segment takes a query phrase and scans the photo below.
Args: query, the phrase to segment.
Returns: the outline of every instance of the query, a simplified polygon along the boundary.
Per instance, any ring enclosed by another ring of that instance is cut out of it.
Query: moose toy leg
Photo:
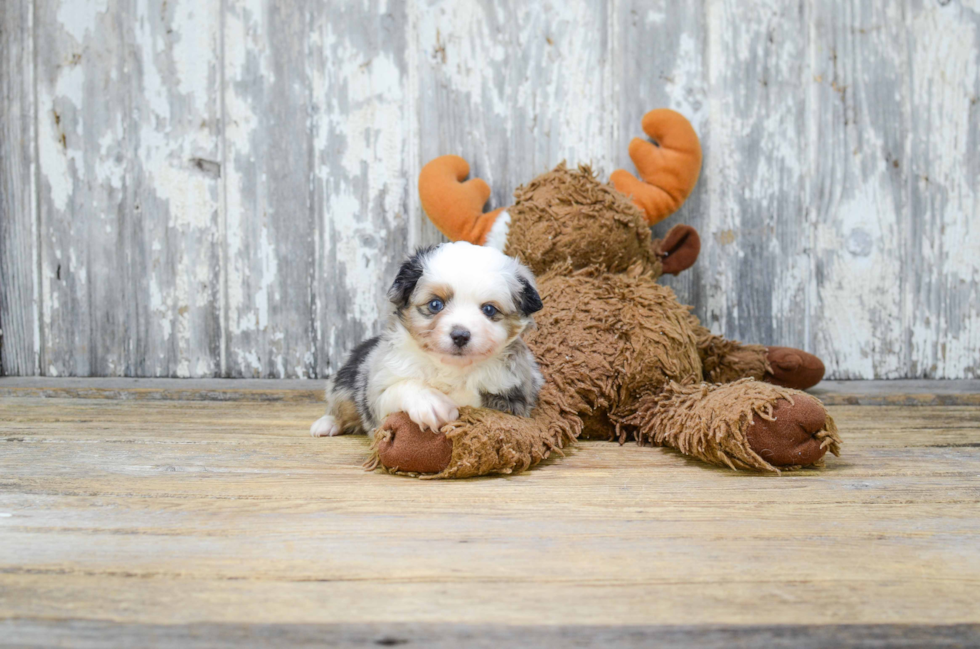
[[[822,380],[826,368],[819,358],[802,350],[786,347],[751,345],[714,335],[698,322],[695,327],[698,344],[698,351],[703,367],[704,381],[711,383],[727,383],[746,378],[753,378],[782,387],[803,390],[813,387]]]
[[[424,474],[437,478],[461,478],[485,475],[517,473],[531,467],[548,458],[552,451],[559,450],[571,441],[574,431],[565,427],[568,420],[556,420],[559,425],[550,427],[538,410],[534,418],[523,418],[488,409],[465,407],[460,409],[460,418],[449,425],[445,434],[423,431],[403,413],[397,413],[388,417],[377,434],[374,448],[375,454],[366,466],[370,468],[380,466],[389,471]]]
[[[762,379],[775,385],[802,390],[812,387],[821,381],[825,373],[825,366],[819,358],[802,350],[786,347],[774,347],[767,347],[767,362],[770,368]]]
[[[637,426],[640,439],[674,448],[683,453],[715,465],[777,472],[781,468],[814,465],[829,451],[838,455],[840,442],[834,423],[819,401],[801,392],[778,387],[751,379],[745,379],[732,383],[717,385],[683,385],[671,382],[661,393],[642,398],[635,414],[626,423]]]

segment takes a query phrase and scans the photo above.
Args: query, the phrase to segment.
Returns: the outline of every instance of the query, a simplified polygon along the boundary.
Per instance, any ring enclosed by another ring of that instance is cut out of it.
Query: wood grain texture
[[[43,634],[66,624],[111,624],[121,633],[138,632],[142,625],[387,625],[581,626],[660,625],[798,628],[831,625],[977,625],[980,589],[978,407],[834,407],[831,412],[846,435],[845,454],[819,469],[768,477],[707,467],[666,450],[602,442],[581,443],[564,458],[518,476],[435,483],[362,472],[366,438],[311,439],[305,430],[320,413],[318,404],[114,401],[109,400],[0,398],[0,476],[0,617]]]
[[[39,373],[40,338],[38,294],[38,229],[35,186],[36,158],[34,126],[35,103],[34,90],[34,16],[32,3],[25,0],[11,0],[0,5],[0,375],[33,375]]]
[[[562,649],[569,646],[682,649],[693,646],[709,649],[726,649],[733,646],[762,646],[774,649],[807,649],[867,647],[919,648],[924,646],[958,648],[980,645],[980,625],[913,625],[909,624],[756,626],[738,625],[653,625],[641,626],[547,625],[426,624],[410,623],[340,624],[248,624],[194,623],[182,625],[159,625],[80,620],[0,620],[0,632],[9,644],[20,646],[48,645],[100,649],[108,646],[129,647],[149,644],[155,647],[215,647],[235,649],[250,645],[299,647],[348,646],[421,646],[433,649],[452,649],[463,646],[476,649],[495,649],[501,646],[515,646]]]
[[[38,128],[43,348],[41,371],[47,375],[120,375],[207,376],[220,374],[220,324],[218,232],[219,166],[218,12],[204,8],[121,0],[101,3],[77,3],[52,0],[36,3],[38,35],[48,46],[38,51]]]
[[[119,28],[133,17],[122,4],[75,4],[49,0],[35,3],[37,40],[48,45],[38,49],[36,75],[41,255],[40,273],[43,338],[42,373],[55,376],[74,375],[123,374],[135,355],[126,343],[137,319],[129,284],[142,269],[130,267],[133,260],[119,243],[134,244],[126,227],[134,210],[130,182],[137,160],[128,155],[127,127],[132,126],[127,112],[129,63],[121,54],[134,39],[134,30]],[[118,11],[122,20],[116,24],[111,17]]]
[[[846,1],[814,4],[811,26],[811,77],[808,82],[813,103],[809,137],[816,147],[811,158],[815,173],[810,185],[817,293],[812,326],[819,334],[814,345],[836,377],[849,378],[872,375],[887,378],[910,376],[910,357],[903,326],[905,310],[916,306],[907,298],[909,257],[906,243],[913,214],[908,205],[909,136],[910,130],[908,76],[902,72],[909,66],[908,37],[901,3],[874,4]]]
[[[805,128],[806,14],[804,4],[764,0],[748,2],[708,2],[707,19],[708,96],[712,151],[717,153],[706,160],[702,173],[710,197],[701,263],[707,267],[705,280],[708,287],[706,325],[726,337],[806,348],[809,272],[806,250],[808,244],[805,190],[807,140]]]
[[[980,255],[980,127],[980,6],[975,2],[926,2],[911,0],[907,11],[909,64],[910,165],[908,182],[910,219],[906,251],[912,263],[905,265],[906,299],[904,330],[909,348],[909,375],[943,378],[980,375]]]
[[[312,198],[311,89],[307,74],[309,39],[307,6],[254,0],[232,0],[224,4],[224,81],[223,92],[225,128],[225,252],[226,312],[225,375],[239,377],[286,376],[308,376],[314,371],[315,271],[316,224]]]
[[[421,165],[438,154],[460,153],[492,187],[491,207],[510,203],[514,188],[561,161],[592,163],[603,180],[616,167],[632,168],[626,149],[647,109],[665,105],[687,114],[701,135],[706,153],[701,182],[681,212],[655,228],[659,235],[678,222],[697,226],[704,242],[700,262],[680,277],[665,279],[715,332],[746,341],[802,347],[826,359],[830,378],[975,378],[980,376],[980,197],[980,7],[967,0],[876,2],[865,0],[671,3],[610,0],[534,3],[494,0],[332,3],[237,0],[203,5],[189,0],[12,0],[4,4],[4,50],[0,288],[3,371],[7,374],[313,378],[335,372],[349,348],[381,327],[387,283],[408,250],[443,238],[420,212],[415,184]]]
[[[0,397],[43,397],[66,398],[186,401],[265,401],[322,402],[325,397],[321,383],[299,379],[182,379],[160,378],[98,378],[0,377]],[[891,380],[885,381],[824,381],[808,391],[826,405],[903,405],[907,406],[980,405],[980,380]]]

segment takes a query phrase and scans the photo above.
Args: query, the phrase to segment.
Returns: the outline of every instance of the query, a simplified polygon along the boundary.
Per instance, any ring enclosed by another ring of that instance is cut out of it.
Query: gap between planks
[[[169,401],[264,401],[317,402],[323,400],[325,380],[279,379],[216,379],[0,377],[0,397],[34,397]],[[852,381],[825,381],[809,391],[829,406],[848,405],[886,405],[905,406],[980,405],[980,380],[856,380]]]

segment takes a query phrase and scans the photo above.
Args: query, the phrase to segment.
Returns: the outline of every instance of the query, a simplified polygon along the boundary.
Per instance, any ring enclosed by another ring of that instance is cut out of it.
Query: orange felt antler
[[[489,186],[482,179],[476,178],[462,182],[469,175],[469,165],[463,158],[453,155],[445,155],[431,161],[424,166],[419,177],[419,192],[422,208],[436,227],[452,241],[466,241],[479,245],[483,245],[502,207],[488,213],[481,212],[491,193]]]
[[[621,169],[614,172],[609,178],[617,190],[631,197],[634,203],[646,213],[648,224],[653,225],[665,219],[679,208],[690,194],[698,180],[702,159],[702,154],[699,139],[690,123],[684,116],[670,109],[658,109],[648,112],[642,119],[642,129],[655,143],[651,143],[639,138],[634,138],[629,145],[629,154],[643,180],[639,180],[627,171]]]

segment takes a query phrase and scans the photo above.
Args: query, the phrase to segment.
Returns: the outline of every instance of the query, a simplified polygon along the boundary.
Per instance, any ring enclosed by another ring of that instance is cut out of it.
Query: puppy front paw
[[[310,429],[311,436],[316,437],[330,437],[340,435],[342,431],[336,420],[331,415],[325,415],[313,423]]]
[[[437,432],[446,424],[459,419],[459,412],[456,403],[443,393],[433,390],[427,390],[418,393],[414,401],[408,407],[406,411],[410,419],[422,429]]]

